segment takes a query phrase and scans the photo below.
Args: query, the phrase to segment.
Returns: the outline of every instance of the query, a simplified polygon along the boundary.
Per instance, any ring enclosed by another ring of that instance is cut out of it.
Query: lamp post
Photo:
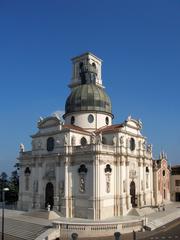
[[[5,201],[5,192],[10,190],[8,189],[10,188],[3,188],[2,191],[2,238],[0,239],[4,240],[4,215]]]

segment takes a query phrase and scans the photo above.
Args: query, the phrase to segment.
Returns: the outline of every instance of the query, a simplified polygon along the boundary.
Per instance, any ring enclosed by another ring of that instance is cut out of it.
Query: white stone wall
[[[71,124],[71,117],[74,116],[75,118],[75,120],[74,125],[78,126],[86,130],[92,131],[102,127],[107,126],[106,123],[106,117],[110,118],[109,119],[109,124],[107,125],[112,125],[112,117],[110,115],[101,113],[95,113],[88,112],[90,113],[73,113],[66,116],[65,120],[65,124]],[[89,123],[88,118],[88,117],[90,114],[93,115],[94,119],[95,120],[91,123]]]
[[[180,181],[180,175],[171,175],[171,199],[172,201],[176,201],[176,193],[180,193],[180,186],[176,186],[175,181],[178,180]]]

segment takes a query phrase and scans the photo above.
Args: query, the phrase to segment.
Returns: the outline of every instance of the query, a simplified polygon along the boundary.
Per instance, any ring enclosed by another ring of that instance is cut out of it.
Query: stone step
[[[48,227],[37,224],[31,223],[26,222],[13,219],[5,218],[5,232],[6,234],[26,240],[30,240],[34,239],[38,236],[40,235],[47,230]],[[1,221],[0,219],[0,223],[1,225]]]
[[[57,219],[61,216],[56,212],[54,211],[36,211],[38,210],[34,211],[28,212],[22,215],[29,216],[37,218],[41,218],[50,220]]]

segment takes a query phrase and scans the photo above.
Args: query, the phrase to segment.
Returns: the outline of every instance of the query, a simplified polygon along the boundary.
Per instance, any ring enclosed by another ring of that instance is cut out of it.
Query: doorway
[[[137,206],[136,203],[136,191],[135,182],[133,181],[131,181],[130,185],[130,189],[131,201],[132,207],[136,207]]]
[[[46,209],[49,204],[50,206],[51,211],[53,209],[54,201],[54,188],[52,183],[50,182],[48,182],[46,186],[45,195],[45,207]]]
[[[176,201],[178,201],[179,203],[180,199],[180,192],[176,192]]]

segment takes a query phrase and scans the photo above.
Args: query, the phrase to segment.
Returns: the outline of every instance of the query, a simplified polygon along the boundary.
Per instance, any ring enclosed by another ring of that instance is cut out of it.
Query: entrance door
[[[180,201],[180,192],[176,192],[176,201]]]
[[[130,185],[130,189],[131,201],[132,207],[136,207],[136,193],[135,182],[133,181],[131,181]]]
[[[45,207],[46,209],[49,204],[51,206],[51,210],[52,210],[54,203],[54,190],[53,185],[50,181],[49,184],[48,182],[46,186],[45,199]]]

